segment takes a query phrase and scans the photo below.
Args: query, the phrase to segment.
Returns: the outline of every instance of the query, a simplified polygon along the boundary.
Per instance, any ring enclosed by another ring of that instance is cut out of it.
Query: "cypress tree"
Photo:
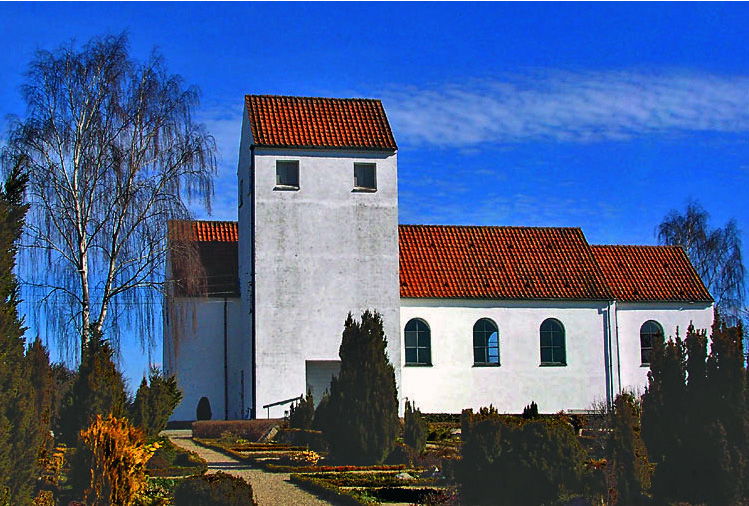
[[[707,396],[711,418],[706,432],[701,439],[710,443],[709,451],[705,459],[705,474],[703,479],[708,478],[704,487],[705,499],[710,505],[737,504],[742,494],[741,483],[746,475],[744,453],[746,444],[745,431],[745,404],[744,359],[742,345],[743,330],[740,325],[736,327],[728,327],[716,311],[711,337],[711,351],[707,361]]]
[[[617,503],[625,505],[635,505],[640,502],[647,462],[644,458],[644,447],[639,435],[639,423],[635,398],[630,394],[624,393],[617,396],[614,403],[614,424],[609,445],[614,474],[616,478],[617,498]]]
[[[34,484],[38,473],[37,460],[40,447],[42,429],[37,412],[36,394],[30,378],[31,366],[25,354],[26,341],[24,337],[25,329],[22,319],[18,316],[19,286],[13,271],[16,265],[17,243],[21,235],[27,206],[22,202],[27,180],[21,169],[21,163],[17,163],[10,172],[0,192],[0,504],[30,504]]]
[[[648,377],[649,383],[643,396],[642,417],[642,438],[645,443],[650,461],[657,464],[651,480],[651,489],[655,498],[660,501],[677,500],[683,487],[682,473],[684,469],[684,463],[690,460],[685,447],[684,434],[680,429],[686,417],[686,364],[684,343],[679,336],[677,328],[676,338],[664,343],[662,338],[654,338]]]
[[[339,352],[341,363],[339,375],[332,379],[329,405],[330,415],[329,422],[323,430],[336,459],[342,462],[356,464],[377,464],[383,462],[393,448],[400,428],[394,370],[388,359],[386,352],[387,341],[383,328],[381,314],[367,310],[362,314],[361,322],[355,321],[350,312],[346,320]]]
[[[407,400],[405,405],[404,422],[404,443],[415,450],[419,454],[423,452],[426,446],[427,438],[427,429],[422,417],[421,413],[411,402]]]

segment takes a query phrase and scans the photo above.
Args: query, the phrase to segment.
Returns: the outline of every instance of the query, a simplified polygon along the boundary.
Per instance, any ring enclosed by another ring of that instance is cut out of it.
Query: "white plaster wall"
[[[406,397],[414,401],[422,412],[448,412],[457,413],[466,408],[476,409],[493,404],[500,412],[519,413],[533,400],[537,403],[541,412],[550,413],[566,410],[589,410],[594,402],[606,401],[606,385],[604,351],[606,344],[603,312],[607,306],[607,302],[505,301],[438,300],[434,299],[401,299],[401,344],[405,325],[411,318],[420,318],[427,322],[431,330],[432,366],[405,366],[405,350],[402,351],[402,388],[399,394],[402,405]],[[499,327],[500,367],[475,367],[473,360],[473,326],[479,318],[491,318]],[[540,366],[540,325],[547,318],[557,318],[565,326],[567,366]]]
[[[239,154],[237,186],[238,190],[238,260],[241,309],[237,323],[240,329],[239,340],[234,347],[237,355],[231,369],[231,375],[236,379],[235,388],[230,395],[239,402],[232,406],[234,412],[239,412],[237,418],[246,418],[248,414],[247,409],[252,407],[252,352],[251,348],[252,330],[253,293],[252,288],[252,231],[251,227],[252,213],[252,159],[250,147],[252,143],[252,137],[247,108],[244,108]]]
[[[664,329],[664,338],[675,337],[677,326],[682,340],[686,335],[687,328],[691,322],[698,329],[707,329],[709,334],[713,319],[713,304],[663,303],[618,303],[617,308],[618,336],[621,366],[621,381],[622,389],[642,393],[647,385],[647,375],[650,367],[641,365],[640,344],[640,328],[646,321],[651,320],[657,321]]]
[[[257,392],[256,407],[258,416],[266,416],[264,405],[300,395],[306,390],[305,360],[337,360],[343,327],[348,311],[359,317],[363,309],[375,309],[383,315],[385,332],[389,339],[388,351],[396,372],[400,371],[398,247],[397,226],[397,162],[395,153],[383,151],[315,150],[274,150],[256,148],[254,158],[255,218],[254,229],[256,306]],[[298,191],[275,190],[277,159],[299,160],[300,186]],[[354,192],[354,162],[376,162],[377,192]],[[288,405],[270,409],[270,417],[282,416]]]
[[[165,323],[165,333],[164,360],[167,372],[176,376],[179,388],[183,391],[183,399],[171,416],[170,420],[195,420],[197,402],[204,395],[210,400],[213,420],[224,420],[224,299],[212,298],[180,298],[172,302]],[[232,402],[232,395],[237,396],[236,387],[236,373],[231,374],[237,367],[233,351],[233,343],[240,342],[241,334],[238,324],[240,313],[240,303],[238,299],[228,299],[226,306],[229,353],[230,418],[238,414],[237,401]],[[179,339],[174,339],[174,335],[180,335]]]

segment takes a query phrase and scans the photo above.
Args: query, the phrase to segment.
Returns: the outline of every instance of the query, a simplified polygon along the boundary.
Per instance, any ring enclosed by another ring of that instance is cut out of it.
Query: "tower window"
[[[299,160],[276,160],[276,189],[299,189]]]
[[[372,191],[376,190],[376,163],[354,163],[354,185],[355,189]]]

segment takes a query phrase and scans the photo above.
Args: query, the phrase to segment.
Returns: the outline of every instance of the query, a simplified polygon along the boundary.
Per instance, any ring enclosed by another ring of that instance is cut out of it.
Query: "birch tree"
[[[709,222],[709,214],[698,202],[690,201],[683,213],[672,209],[656,230],[660,244],[681,246],[687,254],[701,279],[715,300],[715,304],[722,314],[734,324],[742,312],[745,300],[745,277],[746,271],[742,260],[740,232],[735,221],[731,220],[722,228],[713,228]]]
[[[27,106],[26,118],[14,120],[3,156],[6,163],[22,160],[28,177],[29,212],[26,229],[23,279],[39,303],[38,312],[58,338],[79,337],[76,346],[87,342],[92,332],[102,332],[108,325],[108,336],[118,339],[119,323],[140,324],[142,328],[153,328],[159,295],[163,287],[167,220],[190,217],[185,201],[196,198],[209,210],[216,163],[214,138],[192,117],[199,102],[198,89],[184,86],[181,76],[168,74],[163,57],[155,52],[143,63],[131,58],[126,34],[93,39],[78,49],[72,42],[54,51],[39,50],[30,64],[21,90]]]

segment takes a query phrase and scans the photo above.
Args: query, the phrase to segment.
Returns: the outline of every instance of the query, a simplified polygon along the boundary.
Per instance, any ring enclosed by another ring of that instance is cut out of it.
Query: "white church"
[[[185,266],[174,256],[166,266],[170,289],[166,302],[163,351],[165,372],[176,376],[184,397],[171,419],[194,420],[199,399],[209,398],[214,419],[282,417],[291,400],[310,390],[317,401],[340,366],[338,354],[345,318],[371,308],[381,313],[402,407],[408,398],[425,413],[455,413],[492,404],[501,412],[518,413],[533,400],[542,412],[585,411],[597,403],[609,403],[619,391],[645,389],[652,338],[659,333],[669,336],[693,323],[697,328],[710,328],[714,302],[683,251],[679,247],[590,245],[579,228],[398,225],[397,145],[380,100],[246,95],[238,165],[238,222],[182,221],[169,222],[169,243],[194,245],[204,269],[206,291],[194,297],[180,287]]]

